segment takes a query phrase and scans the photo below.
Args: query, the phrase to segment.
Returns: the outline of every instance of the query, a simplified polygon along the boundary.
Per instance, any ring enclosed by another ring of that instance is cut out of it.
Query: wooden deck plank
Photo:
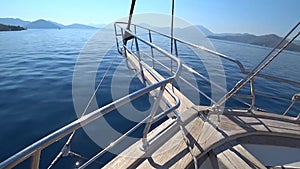
[[[144,152],[140,150],[141,141],[138,141],[127,149],[114,159],[107,164],[104,168],[158,168],[162,167],[173,168],[185,168],[193,166],[193,158],[192,154],[199,160],[213,150],[219,150],[217,156],[221,163],[228,168],[253,168],[253,165],[260,169],[265,167],[250,153],[239,144],[229,145],[227,144],[241,140],[246,141],[248,137],[254,139],[253,136],[258,138],[262,135],[266,136],[287,137],[291,139],[300,139],[300,122],[290,117],[284,117],[279,115],[257,111],[251,113],[246,110],[225,109],[224,113],[218,117],[218,115],[212,114],[208,120],[199,117],[199,113],[205,116],[208,108],[203,106],[196,106],[178,90],[174,88],[174,92],[181,99],[181,104],[177,111],[182,121],[182,126],[184,127],[188,141],[185,140],[180,129],[179,124],[172,119],[167,120],[149,133],[149,139],[150,147],[148,151]],[[145,69],[143,69],[148,84],[157,83],[157,80]],[[130,65],[138,69],[139,65],[138,61],[131,55],[126,55]],[[163,97],[170,104],[174,104],[174,100],[168,92],[164,92]],[[164,78],[154,70],[151,70],[161,80]],[[167,85],[167,88],[171,89],[171,85]],[[220,122],[217,121],[220,117]]]
[[[230,149],[228,149],[222,152],[217,155],[218,160],[219,160],[229,169],[250,169],[252,168],[248,166],[247,163],[246,163],[235,155]]]
[[[166,158],[166,152],[171,151],[176,151],[174,152],[182,151],[182,149],[186,149],[186,145],[183,141],[182,133],[178,132],[179,130],[179,124],[175,124],[169,128],[161,134],[157,136],[162,128],[159,127],[149,133],[149,136],[153,136],[155,138],[149,138],[150,149],[146,152],[140,150],[140,146],[142,145],[141,140],[135,143],[106,165],[104,168],[111,168],[119,166],[122,166],[122,168],[134,168],[141,165],[142,168],[141,162],[143,164],[144,158],[150,157],[155,159],[153,160],[161,160],[155,157],[161,157],[159,155],[164,155],[164,160],[172,159],[173,158],[172,154],[176,156],[179,153],[167,153],[168,158]],[[186,126],[187,130],[190,130],[190,127],[198,126],[198,124],[202,120],[195,118],[198,114],[197,110],[193,109],[191,111],[185,112],[182,118],[182,126]],[[189,122],[191,121],[198,121],[197,125],[194,125],[194,122]],[[165,124],[166,122],[162,123]],[[137,165],[135,164],[140,163]]]
[[[173,91],[178,98],[179,98],[181,103],[178,109],[177,110],[178,112],[182,112],[190,108],[195,106],[191,101],[178,90],[175,88],[173,88]],[[138,60],[132,55],[128,52],[126,54],[128,63],[133,69],[141,81],[143,81],[142,77],[140,73],[141,72]],[[146,70],[148,69],[143,68],[144,77],[148,83],[148,85],[154,84],[158,82],[149,71]],[[168,92],[164,92],[163,95],[163,99],[167,101],[169,104],[174,105],[175,103],[173,98]],[[158,73],[158,72],[153,69],[151,69],[151,71],[160,81],[166,79],[162,76]],[[165,87],[168,88],[170,90],[172,90],[172,86],[173,85],[169,84]]]
[[[151,157],[150,159],[144,161],[139,167],[140,168],[161,168],[159,167],[166,168],[184,168],[192,159],[193,158],[188,149],[187,144],[183,137],[183,133],[180,131],[165,144],[158,149]],[[186,126],[185,125],[185,129],[189,131],[194,130],[198,127],[197,126],[201,125],[201,120],[197,118],[191,122]],[[190,136],[188,137],[192,137],[194,136]]]

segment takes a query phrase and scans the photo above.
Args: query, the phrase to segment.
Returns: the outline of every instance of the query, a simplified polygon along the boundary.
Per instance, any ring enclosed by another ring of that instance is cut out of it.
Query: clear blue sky
[[[300,21],[300,0],[175,0],[175,15],[197,25],[202,25],[214,32],[221,33],[227,32],[236,33],[251,33],[258,34],[275,33],[281,35],[285,33],[295,24]],[[128,15],[131,0],[0,0],[0,17],[12,17],[32,21],[39,19],[45,19],[54,21],[65,24],[79,23],[86,24],[96,23],[99,24],[112,22],[117,19]],[[171,0],[137,0],[135,13],[156,12],[166,14],[170,14]]]

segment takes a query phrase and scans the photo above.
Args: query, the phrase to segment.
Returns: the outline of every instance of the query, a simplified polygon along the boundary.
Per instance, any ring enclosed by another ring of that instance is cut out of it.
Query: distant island
[[[77,23],[69,25],[64,25],[56,22],[44,20],[45,19],[40,19],[32,22],[23,20],[18,18],[0,18],[0,24],[22,27],[28,29],[98,29],[95,27],[91,26]]]
[[[41,19],[30,23],[24,26],[28,29],[61,29],[58,25],[49,21],[43,20]]]
[[[55,22],[42,19],[37,20],[32,22],[23,20],[18,18],[0,18],[0,30],[13,30],[36,29],[98,29],[92,26],[75,23],[70,25],[65,25]],[[203,26],[199,25],[196,27],[201,30],[204,35],[209,38],[223,40],[238,42],[268,47],[272,48],[276,46],[277,44],[282,38],[274,34],[270,34],[266,35],[258,36],[246,33],[242,34],[237,33],[233,34],[229,33],[217,34],[212,32],[208,29]],[[292,51],[300,52],[300,40],[296,40],[286,49]],[[103,23],[101,26],[104,27]],[[278,47],[281,48],[282,46]]]
[[[274,34],[271,34],[259,36],[245,33],[247,34],[223,34],[217,35],[219,34],[211,35],[206,36],[209,38],[223,40],[238,42],[250,44],[255,45],[263,46],[272,48],[276,46],[282,39],[282,38]],[[300,52],[300,45],[295,42],[293,43],[287,47],[287,50],[293,51]],[[279,48],[283,47],[283,45],[282,45],[277,48]],[[282,44],[284,44],[288,41],[286,41]]]
[[[0,31],[19,31],[24,30],[26,29],[20,26],[16,26],[8,25],[0,24]]]

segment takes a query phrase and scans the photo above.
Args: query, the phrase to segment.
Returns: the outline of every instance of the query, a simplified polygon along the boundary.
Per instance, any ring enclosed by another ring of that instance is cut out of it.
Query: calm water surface
[[[18,32],[0,32],[0,153],[0,162],[38,139],[55,130],[78,118],[74,111],[72,96],[72,79],[74,66],[81,50],[87,41],[98,30],[77,30],[29,30]],[[252,67],[270,51],[270,49],[261,47],[238,43],[215,40],[211,40],[216,50],[239,60],[244,64],[247,70],[251,70]],[[277,76],[300,82],[299,70],[300,58],[300,54],[295,52],[284,52],[282,56],[274,61],[263,73]],[[295,93],[299,92],[299,88],[293,86],[262,79],[258,78],[256,81],[256,89],[258,92],[275,96],[281,96],[289,100]],[[257,106],[273,112],[280,113],[289,105],[288,101],[284,102],[281,100],[272,100],[257,96]],[[230,89],[243,75],[239,73],[238,67],[232,63],[223,61],[227,82],[227,88]],[[92,141],[87,138],[86,140],[74,139],[75,151],[80,150],[84,156],[90,156],[90,153],[95,154],[99,149]],[[112,76],[116,72],[112,71],[107,74],[107,78],[97,95],[102,97],[98,102],[101,106],[112,101],[109,88]],[[117,54],[113,49],[106,56],[104,61],[100,64],[97,77],[99,81],[110,63]],[[46,160],[41,165],[43,169],[60,149],[64,141],[60,141],[58,145],[54,145],[43,153],[48,154],[43,156]],[[135,77],[130,84],[130,90],[134,91],[142,86]],[[193,58],[186,57],[185,62],[190,62],[193,67],[201,72],[205,72],[198,64],[193,65]],[[123,63],[121,56],[114,60],[113,69]],[[291,115],[295,116],[299,111],[297,106],[291,111]],[[120,84],[126,79],[126,75],[119,77]],[[85,136],[84,132],[80,131],[76,134],[80,136]],[[58,168],[71,166],[63,166],[66,164],[60,164]],[[139,105],[138,101],[132,105]],[[78,148],[84,145],[85,149]],[[204,85],[204,89],[210,87]],[[205,100],[203,104],[209,104]],[[116,118],[112,116],[107,118]],[[124,71],[126,66],[124,63]]]

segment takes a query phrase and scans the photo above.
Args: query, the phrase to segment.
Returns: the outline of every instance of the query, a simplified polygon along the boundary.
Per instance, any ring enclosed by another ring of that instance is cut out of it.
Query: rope
[[[69,152],[69,154],[71,157],[75,157],[83,160],[88,160],[91,158],[88,158],[79,154],[73,152]],[[105,163],[100,161],[92,161],[95,163],[101,165],[105,165]]]
[[[191,156],[192,156],[194,164],[194,168],[197,169],[198,169],[198,165],[197,158],[194,152],[193,151],[193,150],[190,139],[187,136],[188,132],[183,125],[183,123],[181,119],[181,118],[177,112],[174,112],[175,116],[177,117],[177,121],[181,132],[183,137],[183,139],[187,146],[188,150],[189,151]]]
[[[277,48],[273,48],[273,50],[256,66],[250,73],[237,83],[235,87],[224,96],[218,103],[218,105],[222,105],[223,104],[230,98],[247,83],[258,74],[267,66],[284,50],[300,35],[300,32],[298,32],[295,36],[286,43],[285,43],[283,47],[281,47],[279,51],[275,53],[272,57],[267,60],[268,58],[273,52]],[[298,22],[289,32],[283,39],[278,46],[280,46],[288,37],[291,33],[295,31],[295,30],[300,24],[300,22]],[[263,63],[264,62],[266,63]]]
[[[267,54],[263,60],[252,69],[251,73],[254,73],[257,68],[259,68],[259,65],[260,67],[263,63],[264,62],[266,61],[269,56],[270,58],[270,56],[275,50],[279,48],[282,43],[288,38],[295,29],[299,26],[300,22],[299,21],[297,25],[296,23],[296,26],[289,32],[288,33],[271,51]]]
[[[72,132],[67,141],[64,145],[60,152],[58,154],[53,160],[50,165],[49,165],[47,169],[48,169],[52,168],[54,164],[58,162],[63,156],[68,156],[70,155],[70,151],[65,152],[67,151],[65,150],[70,150],[70,146],[71,142],[74,137],[76,130]],[[87,109],[88,109],[93,99],[95,98],[96,94],[104,80],[107,74],[111,68],[114,62],[117,57],[117,55],[116,54],[114,58],[111,62],[109,66],[106,70],[102,78],[98,84],[93,94],[90,99],[81,116],[81,117],[85,115],[87,113]]]

